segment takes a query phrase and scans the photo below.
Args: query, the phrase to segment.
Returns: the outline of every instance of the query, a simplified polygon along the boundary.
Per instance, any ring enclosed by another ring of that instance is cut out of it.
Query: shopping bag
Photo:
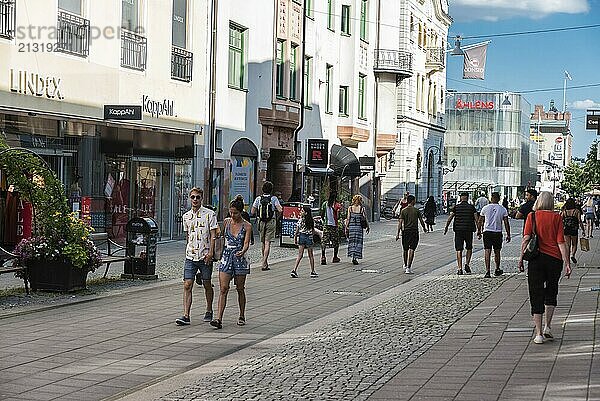
[[[587,238],[582,238],[584,237],[580,238],[580,249],[583,251],[589,251],[590,248],[589,243],[589,239]]]

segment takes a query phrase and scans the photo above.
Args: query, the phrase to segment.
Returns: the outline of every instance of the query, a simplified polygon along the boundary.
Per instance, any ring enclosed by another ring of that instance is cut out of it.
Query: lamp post
[[[430,195],[431,181],[433,178],[433,171],[432,159],[436,152],[438,155],[438,159],[436,163],[441,168],[442,164],[443,164],[441,156],[441,147],[434,145],[430,145],[427,149],[425,153],[426,157],[426,163],[428,171],[427,180],[427,197],[431,196]],[[440,143],[441,146],[441,140]]]

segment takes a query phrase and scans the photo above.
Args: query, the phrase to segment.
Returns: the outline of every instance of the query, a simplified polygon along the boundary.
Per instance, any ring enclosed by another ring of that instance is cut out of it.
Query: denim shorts
[[[299,233],[298,241],[298,245],[302,245],[306,247],[312,247],[313,245],[313,235],[304,233]]]
[[[197,261],[193,261],[189,259],[185,259],[184,268],[184,280],[194,280],[197,272],[199,271],[202,276],[202,280],[210,280],[212,275],[212,264],[207,265],[203,260]]]

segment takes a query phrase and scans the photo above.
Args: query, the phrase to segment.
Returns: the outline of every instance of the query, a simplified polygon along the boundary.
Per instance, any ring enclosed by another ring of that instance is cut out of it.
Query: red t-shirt
[[[540,252],[554,257],[558,259],[563,260],[558,245],[560,243],[565,243],[563,223],[561,216],[553,211],[545,210],[535,211],[536,229],[536,233],[538,237],[538,244]],[[532,217],[533,213],[530,213],[527,218],[525,226],[524,235],[532,235]]]

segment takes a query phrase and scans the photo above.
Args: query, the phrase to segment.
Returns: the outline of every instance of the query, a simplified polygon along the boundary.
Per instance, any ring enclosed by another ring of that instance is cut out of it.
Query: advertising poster
[[[91,197],[83,196],[85,197],[81,197],[81,202],[80,217],[87,225],[91,225]]]
[[[230,198],[232,199],[239,194],[243,196],[245,204],[251,204],[253,200],[252,197],[252,189],[254,186],[254,162],[252,158],[244,157],[236,157],[238,156],[232,158],[230,177]]]
[[[282,205],[281,231],[280,244],[282,246],[295,246],[294,239],[294,235],[297,223],[301,217],[302,208],[300,203],[292,203],[294,204]]]

